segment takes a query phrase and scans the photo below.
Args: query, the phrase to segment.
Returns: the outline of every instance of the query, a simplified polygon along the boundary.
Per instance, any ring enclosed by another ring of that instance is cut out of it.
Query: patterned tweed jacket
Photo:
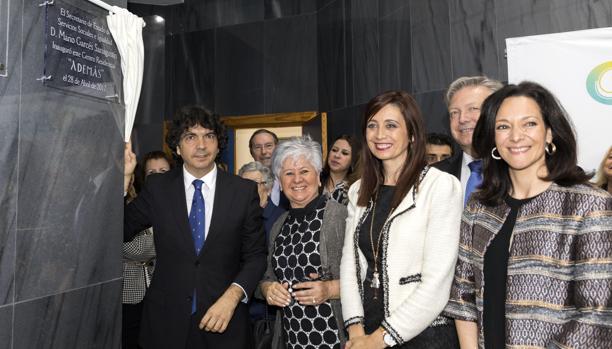
[[[553,183],[547,190],[521,207],[512,234],[509,253],[506,299],[506,348],[612,348],[612,198],[607,192],[584,185],[562,187]],[[484,349],[483,334],[483,260],[485,252],[504,222],[511,208],[504,204],[494,207],[485,206],[475,200],[471,200],[463,212],[458,260],[449,302],[445,310],[446,315],[460,320],[477,321],[479,332],[479,347]]]
[[[152,227],[136,235],[133,240],[123,243],[123,281],[122,304],[135,304],[140,303],[143,299],[150,282],[154,268],[155,250]]]

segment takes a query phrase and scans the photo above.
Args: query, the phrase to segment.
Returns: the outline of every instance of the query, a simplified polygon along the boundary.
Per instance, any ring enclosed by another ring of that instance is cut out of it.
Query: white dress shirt
[[[194,180],[199,179],[203,181],[202,190],[205,206],[205,231],[204,242],[208,235],[209,229],[214,207],[214,200],[216,187],[217,171],[216,163],[213,169],[201,178],[197,178],[187,171],[183,165],[183,171],[187,211],[187,216],[189,216],[191,209],[193,197],[195,190],[193,183]],[[248,303],[248,297],[243,287],[236,283],[231,283],[237,286],[243,291],[244,297],[241,301],[244,303]]]
[[[277,206],[279,206],[280,196],[280,184],[277,178],[275,177],[271,193],[270,194],[270,198],[273,203]]]
[[[202,190],[205,206],[205,232],[204,241],[208,235],[210,224],[212,218],[214,198],[216,188],[217,168],[215,164],[214,168],[201,178],[197,178],[188,172],[183,165],[183,172],[187,210],[187,217],[190,214],[195,188],[193,184],[193,180],[199,179],[203,181]]]

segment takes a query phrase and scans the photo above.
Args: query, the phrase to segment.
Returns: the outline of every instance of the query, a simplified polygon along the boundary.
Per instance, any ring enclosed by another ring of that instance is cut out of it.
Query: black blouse
[[[381,231],[386,220],[391,210],[391,204],[395,189],[395,186],[382,186],[378,194],[374,217],[374,223],[372,227],[372,238],[370,238],[370,227],[372,219],[372,210],[368,215],[361,226],[359,233],[359,247],[367,260],[368,266],[365,280],[363,285],[364,295],[364,326],[366,334],[370,334],[376,330],[384,319],[384,295],[382,279],[382,251],[381,247],[382,243],[377,248],[378,254],[376,262],[379,274],[380,286],[377,290],[371,287],[372,278],[374,270],[374,254],[372,248],[372,240],[375,248]]]
[[[497,235],[492,240],[484,255],[484,285],[485,285],[483,297],[483,327],[485,347],[487,349],[505,348],[505,317],[506,285],[510,243],[518,212],[521,206],[533,198],[519,200],[508,196],[506,202],[511,210]]]

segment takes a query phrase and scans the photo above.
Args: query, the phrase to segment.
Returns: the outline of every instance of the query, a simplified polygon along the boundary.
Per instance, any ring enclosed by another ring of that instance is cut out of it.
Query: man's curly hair
[[[218,115],[211,112],[205,108],[200,106],[186,106],[181,108],[175,113],[166,137],[166,142],[176,160],[182,162],[182,158],[176,153],[177,146],[179,145],[182,135],[190,128],[198,126],[211,130],[216,134],[218,142],[219,153],[217,156],[218,159],[225,148],[227,144],[227,137],[225,125],[223,124]]]

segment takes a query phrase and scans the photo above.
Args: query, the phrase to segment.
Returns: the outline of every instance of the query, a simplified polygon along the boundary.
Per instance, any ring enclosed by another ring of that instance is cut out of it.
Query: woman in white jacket
[[[348,215],[341,267],[341,294],[343,318],[350,337],[346,349],[393,347],[401,348],[454,348],[459,346],[452,320],[439,316],[448,300],[458,248],[460,217],[462,209],[462,193],[460,184],[455,177],[426,165],[426,138],[422,118],[416,102],[408,93],[401,91],[389,91],[375,97],[368,103],[362,127],[364,146],[362,151],[363,173],[361,180],[353,184],[349,191]]]

